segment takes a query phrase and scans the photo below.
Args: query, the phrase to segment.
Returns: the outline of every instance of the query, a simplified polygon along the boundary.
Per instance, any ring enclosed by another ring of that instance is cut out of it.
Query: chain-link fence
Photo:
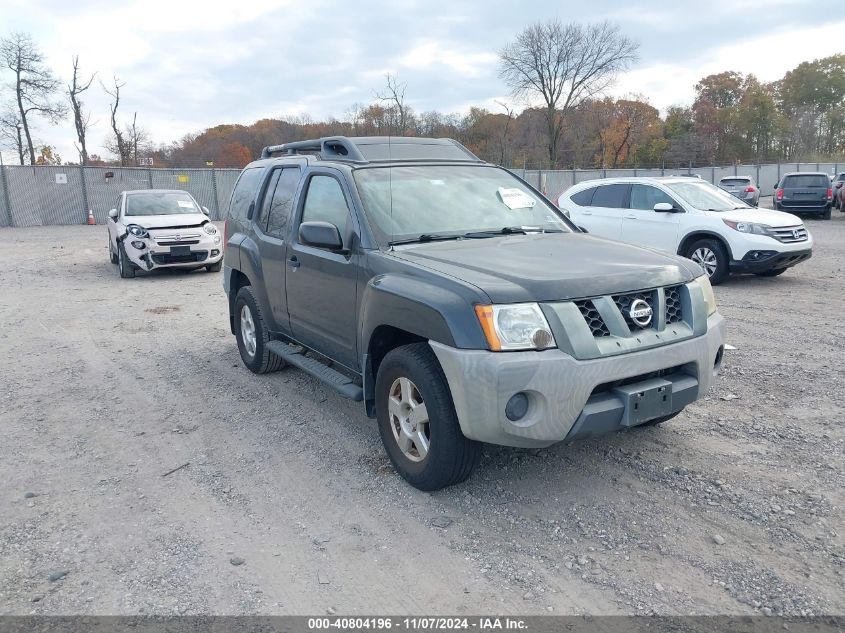
[[[90,209],[98,223],[104,223],[121,191],[139,189],[180,189],[190,192],[199,203],[210,210],[212,219],[224,219],[232,189],[240,171],[236,169],[183,169],[51,166],[5,166],[0,169],[0,227],[15,227],[70,224],[85,224]],[[681,169],[611,169],[542,171],[538,170],[512,170],[553,199],[572,185],[587,180],[609,177],[650,177],[682,174],[699,175],[702,179],[715,184],[724,176],[753,176],[764,195],[770,195],[782,174],[793,171],[820,171],[834,175],[845,169],[845,163],[782,163],[776,164],[718,166]]]
[[[168,169],[62,166],[6,166],[0,169],[0,227],[16,227],[71,224],[85,224],[90,209],[98,223],[105,223],[109,209],[113,209],[121,191],[140,189],[177,189],[190,192],[199,204],[208,208],[213,219],[224,219],[232,189],[241,170],[235,169]]]

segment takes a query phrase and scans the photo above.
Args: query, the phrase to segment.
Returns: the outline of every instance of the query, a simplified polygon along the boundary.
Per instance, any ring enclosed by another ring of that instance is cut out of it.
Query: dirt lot
[[[815,258],[778,278],[738,277],[715,290],[735,349],[727,353],[724,376],[710,395],[664,426],[536,452],[489,447],[470,482],[431,495],[413,490],[394,473],[363,410],[297,370],[256,377],[243,368],[228,328],[220,273],[156,274],[122,281],[107,258],[105,226],[0,229],[0,612],[7,614],[213,614],[432,613],[597,614],[844,613],[845,404],[842,323],[845,306],[845,214],[835,212],[831,222],[807,221],[817,241]]]

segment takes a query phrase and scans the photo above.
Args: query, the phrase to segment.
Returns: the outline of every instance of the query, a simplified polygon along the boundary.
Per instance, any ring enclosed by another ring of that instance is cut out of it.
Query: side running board
[[[351,378],[329,367],[318,360],[306,356],[293,350],[290,346],[281,341],[271,341],[266,344],[270,351],[284,359],[286,363],[303,370],[333,388],[342,395],[355,401],[363,401],[363,389],[354,383]]]

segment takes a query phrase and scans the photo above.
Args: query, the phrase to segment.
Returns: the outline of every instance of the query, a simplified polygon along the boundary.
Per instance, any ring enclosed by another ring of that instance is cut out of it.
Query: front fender
[[[469,349],[487,349],[486,340],[473,310],[466,297],[455,291],[419,278],[400,274],[384,274],[372,278],[365,288],[362,302],[360,350],[369,351],[372,334],[380,326],[390,326],[430,340],[454,347]]]

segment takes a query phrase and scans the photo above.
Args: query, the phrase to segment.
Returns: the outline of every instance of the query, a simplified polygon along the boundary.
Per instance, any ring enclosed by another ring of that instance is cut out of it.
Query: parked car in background
[[[707,391],[721,367],[725,329],[708,278],[689,260],[583,234],[540,193],[505,169],[484,162],[450,139],[367,137],[329,137],[264,148],[261,159],[247,165],[235,185],[226,224],[224,279],[230,322],[245,367],[260,374],[292,364],[354,400],[363,401],[368,416],[376,418],[386,452],[399,474],[415,487],[431,491],[466,479],[479,459],[482,442],[531,448],[668,420]],[[336,434],[344,431],[334,420],[310,420]]]
[[[845,171],[835,176],[832,182],[833,206],[841,211],[845,211]]]
[[[730,177],[724,177],[720,179],[718,187],[745,202],[751,206],[757,207],[759,203],[760,191],[752,177],[748,176],[734,176]]]
[[[813,240],[800,219],[787,213],[753,208],[710,183],[687,178],[665,177],[661,178],[613,178],[583,182],[571,188],[559,196],[558,207],[578,225],[596,235],[683,255],[701,265],[714,285],[724,281],[730,273],[752,273],[762,276],[775,276],[811,257]]]
[[[779,182],[775,187],[774,206],[776,210],[786,211],[803,214],[813,214],[823,219],[830,219],[833,202],[833,189],[829,175],[821,172],[794,172],[783,175]]]
[[[108,224],[108,246],[111,263],[118,264],[121,278],[133,278],[137,270],[149,271],[161,267],[191,269],[204,267],[210,272],[218,272],[221,268],[222,252],[221,235],[208,216],[208,209],[201,207],[189,193],[179,190],[138,190],[122,192],[117,198],[114,208],[110,210]]]

